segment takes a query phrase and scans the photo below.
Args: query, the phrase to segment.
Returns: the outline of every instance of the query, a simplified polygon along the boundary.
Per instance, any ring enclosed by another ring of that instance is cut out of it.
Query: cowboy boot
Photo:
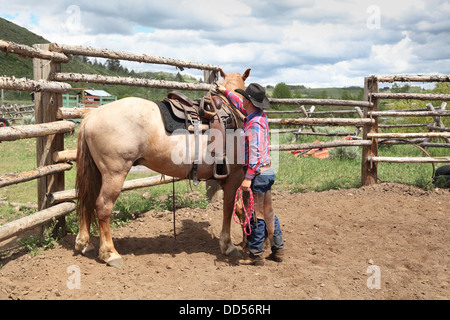
[[[269,256],[268,259],[270,259],[277,262],[282,262],[284,257],[284,245],[279,221],[277,217],[278,216],[275,216],[274,221],[274,230],[273,241],[271,244],[271,248],[272,252]]]
[[[247,237],[247,241],[249,256],[245,259],[240,262],[240,264],[247,265],[264,266],[264,256],[263,258],[264,250],[265,226],[264,220],[260,219],[256,219],[255,220],[253,216],[250,221],[251,229],[251,234]]]
[[[284,248],[279,220],[275,215],[272,206],[271,192],[270,190],[265,193],[264,204],[264,217],[269,240],[272,252],[267,258],[277,262],[282,262],[284,254]]]

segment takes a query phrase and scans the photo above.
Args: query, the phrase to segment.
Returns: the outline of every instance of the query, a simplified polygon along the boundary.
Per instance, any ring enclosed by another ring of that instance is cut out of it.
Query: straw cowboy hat
[[[260,85],[255,83],[251,83],[246,89],[245,91],[241,89],[236,89],[235,92],[239,93],[245,97],[248,100],[256,107],[262,109],[267,109],[270,107],[270,103],[265,93],[266,93],[264,88]]]

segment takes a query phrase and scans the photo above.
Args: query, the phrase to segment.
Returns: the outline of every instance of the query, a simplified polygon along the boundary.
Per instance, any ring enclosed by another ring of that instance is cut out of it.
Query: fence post
[[[369,157],[373,157],[378,155],[378,140],[373,137],[371,146],[363,146],[362,155],[361,182],[361,186],[365,186],[377,183],[377,162],[369,162]],[[372,105],[368,107],[364,107],[364,118],[368,118],[371,111],[378,111],[378,99],[373,99],[373,101],[370,101],[370,93],[378,93],[378,81],[377,77],[373,76],[371,77],[366,77],[365,80],[364,96],[366,101],[372,102]],[[372,124],[363,124],[363,139],[366,140],[369,133],[378,133],[378,119],[376,115],[374,118],[375,122]]]
[[[52,122],[57,120],[56,116],[58,108],[62,107],[62,94],[49,92],[34,92],[35,112],[35,124]],[[37,167],[45,166],[54,164],[52,156],[55,151],[60,151],[64,150],[64,134],[53,135],[36,138],[36,147]],[[64,190],[64,172],[53,174],[39,178],[37,182],[38,194],[38,210],[40,211],[49,208],[50,204],[48,200],[48,195],[53,192]],[[52,72],[61,72],[61,64],[57,62],[35,58],[33,60],[33,68],[34,80],[50,80],[50,76]],[[54,231],[55,235],[60,236],[65,235],[65,217],[61,217],[58,221],[57,225]],[[49,50],[49,44],[35,44],[33,47],[44,50]]]

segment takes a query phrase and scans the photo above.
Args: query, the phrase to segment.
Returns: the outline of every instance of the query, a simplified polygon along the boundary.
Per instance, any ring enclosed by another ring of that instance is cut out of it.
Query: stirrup
[[[213,171],[213,175],[216,180],[222,180],[227,178],[230,173],[230,169],[226,156],[223,156],[222,161],[222,163],[217,163],[217,159],[218,161],[217,157],[216,160],[214,163]]]

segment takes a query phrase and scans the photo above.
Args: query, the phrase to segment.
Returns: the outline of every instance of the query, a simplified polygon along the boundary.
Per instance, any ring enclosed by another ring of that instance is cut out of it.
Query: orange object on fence
[[[321,159],[325,159],[330,157],[329,152],[329,148],[311,148],[309,149],[303,149],[291,151],[292,154],[298,156],[296,157],[302,156],[304,157],[311,156],[314,158]],[[348,136],[340,140],[352,140],[351,136],[349,134]],[[313,142],[315,143],[319,143],[323,141],[321,141],[317,140]]]

